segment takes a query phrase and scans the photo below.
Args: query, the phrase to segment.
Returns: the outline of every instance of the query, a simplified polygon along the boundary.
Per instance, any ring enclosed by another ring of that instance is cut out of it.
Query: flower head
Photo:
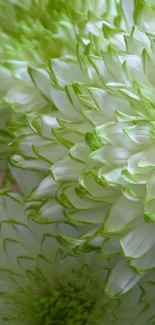
[[[79,230],[66,223],[60,223],[56,225],[39,225],[25,218],[22,197],[14,192],[2,190],[1,193],[1,214],[0,218],[1,228],[0,257],[0,319],[2,325],[11,324],[9,325],[20,324],[39,325],[74,324],[80,325],[87,324],[118,324],[147,324],[152,325],[154,320],[154,284],[153,280],[154,274],[150,275],[150,283],[147,278],[138,285],[134,273],[127,271],[128,275],[120,278],[120,269],[125,264],[120,258],[110,259],[105,261],[100,259],[98,255],[93,252],[82,255],[77,255],[75,251],[71,247],[62,247],[59,236],[60,231],[64,236],[71,235],[77,238]],[[119,297],[120,291],[124,294],[127,290],[132,289],[129,293],[124,296]],[[118,297],[113,299],[108,298],[114,295],[118,295]],[[134,282],[135,287],[131,289]]]
[[[49,68],[28,67],[19,62],[12,62],[6,64],[13,66],[16,81],[5,97],[5,101],[17,112],[27,113],[20,119],[18,125],[15,120],[10,123],[10,131],[14,139],[10,145],[14,154],[10,159],[10,169],[20,187],[25,199],[27,213],[38,223],[52,223],[66,220],[75,224],[86,225],[90,227],[83,235],[82,240],[88,241],[91,247],[99,248],[103,257],[114,255],[123,254],[129,261],[130,266],[140,273],[144,272],[155,267],[154,250],[155,245],[154,230],[154,165],[154,77],[151,73],[154,69],[154,62],[153,21],[149,19],[154,12],[154,5],[147,2],[140,2],[112,1],[109,7],[104,7],[104,12],[100,17],[91,15],[89,11],[84,15],[86,23],[79,35],[79,40],[77,44],[77,57],[71,56],[50,60]],[[94,26],[94,19],[98,21]]]
[[[4,59],[16,59],[20,60],[27,61],[32,64],[38,64],[43,65],[49,57],[58,56],[61,52],[61,47],[60,42],[54,41],[53,42],[52,35],[54,32],[54,12],[55,8],[59,6],[59,1],[51,1],[53,2],[47,0],[43,1],[42,0],[36,1],[22,1],[0,0],[1,14],[1,51],[1,57]]]
[[[0,32],[1,38],[1,58],[8,60],[20,60],[28,62],[30,65],[41,66],[47,65],[50,57],[58,57],[62,55],[75,55],[76,43],[79,36],[84,30],[88,20],[87,15],[89,11],[99,17],[105,13],[107,8],[107,1],[103,0],[95,1],[81,0],[69,1],[59,0],[28,0],[30,1],[22,0],[23,1],[18,0],[14,1],[10,0],[0,0],[1,16],[1,28]]]
[[[15,115],[14,120],[9,121],[9,131],[13,140],[10,144],[9,170],[19,186],[25,203],[26,215],[36,222],[48,226],[61,223],[68,223],[82,228],[82,232],[78,233],[77,240],[60,232],[59,238],[64,246],[70,246],[79,253],[84,253],[92,251],[99,251],[103,259],[110,257],[123,255],[124,265],[118,269],[123,279],[123,272],[127,272],[131,275],[133,270],[141,274],[155,267],[154,251],[155,245],[154,204],[155,200],[154,195],[154,77],[152,73],[154,69],[154,25],[153,20],[155,8],[151,2],[145,1],[124,1],[103,1],[99,2],[104,11],[100,14],[97,6],[95,15],[92,11],[95,5],[94,1],[83,10],[83,5],[88,3],[84,1],[76,2],[77,8],[76,13],[71,8],[71,3],[64,5],[53,39],[65,40],[61,58],[54,58],[46,51],[47,57],[40,55],[42,63],[35,59],[15,60],[14,54],[11,59],[2,63],[6,76],[9,70],[13,82],[3,97],[4,102],[11,107]],[[113,289],[116,295],[120,289],[116,290],[113,283]],[[67,15],[68,10],[73,15]],[[34,53],[39,54],[34,47]],[[127,286],[123,293],[129,290]],[[133,279],[137,276],[135,272]]]

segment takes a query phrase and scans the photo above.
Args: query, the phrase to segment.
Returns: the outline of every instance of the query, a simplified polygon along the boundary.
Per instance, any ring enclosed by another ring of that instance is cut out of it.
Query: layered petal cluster
[[[62,53],[69,56],[74,55],[76,48],[76,44],[80,34],[83,34],[87,25],[92,24],[92,19],[97,22],[103,15],[107,14],[110,8],[107,0],[91,1],[86,0],[72,1],[56,0],[0,0],[0,10],[1,24],[0,28],[1,42],[1,47],[0,54],[3,59],[18,60],[27,61],[30,65],[41,66],[46,65],[50,57],[59,57]],[[86,15],[89,11],[90,18]],[[113,14],[111,18],[113,20]]]
[[[6,18],[1,32],[3,46],[1,55],[3,60],[0,67],[2,108],[6,108],[0,122],[0,171],[9,170],[4,176],[2,185],[9,187],[16,181],[20,195],[5,190],[1,190],[1,262],[1,322],[36,324],[63,323],[65,318],[67,324],[114,324],[121,325],[137,324],[154,324],[154,273],[136,285],[145,272],[155,267],[155,207],[154,203],[155,171],[154,149],[155,145],[154,100],[154,35],[155,31],[154,22],[155,5],[151,1],[75,1],[73,11],[72,2],[58,4],[53,12],[53,1],[5,1],[2,8],[12,9],[18,22],[10,21],[10,25],[5,26]],[[118,301],[108,299],[115,296],[119,297]],[[130,293],[120,299],[121,295],[126,293],[131,289]],[[44,10],[40,11],[41,4]]]
[[[59,56],[61,52],[61,47],[59,42],[53,40],[52,36],[54,32],[54,11],[59,6],[60,1],[54,1],[44,0],[46,1],[38,0],[32,0],[28,1],[24,0],[20,1],[19,0],[15,1],[9,0],[0,0],[1,22],[0,30],[1,40],[1,48],[0,52],[2,59],[18,60],[27,61],[31,64],[38,64],[43,65],[47,61],[49,57]]]
[[[82,236],[92,249],[100,249],[102,257],[123,254],[129,262],[130,267],[140,273],[144,272],[155,267],[154,249],[155,247],[154,202],[155,165],[154,154],[155,141],[154,114],[154,27],[153,20],[155,8],[152,3],[144,1],[123,1],[110,1],[97,25],[89,11],[86,16],[88,21],[83,32],[79,32],[79,40],[77,44],[77,56],[50,59],[48,68],[28,67],[20,62],[7,63],[7,67],[13,67],[16,79],[14,83],[15,87],[10,89],[5,97],[5,101],[10,104],[15,111],[26,113],[21,119],[18,124],[14,121],[10,122],[10,131],[14,139],[9,146],[14,153],[10,159],[10,169],[18,184],[24,196],[28,215],[40,223],[53,223],[63,221],[68,221],[74,224],[87,225],[87,231]]]
[[[39,225],[24,217],[23,197],[11,191],[1,190],[0,197],[0,222],[1,226],[0,249],[0,320],[2,325],[17,325],[22,323],[26,325],[59,324],[68,324],[89,325],[94,324],[98,325],[103,324],[129,325],[146,324],[151,325],[155,322],[154,309],[154,301],[155,297],[154,286],[154,272],[149,275],[149,280],[146,276],[143,282],[136,283],[139,278],[132,273],[129,269],[124,272],[124,278],[120,277],[120,269],[124,267],[124,261],[118,258],[112,258],[106,261],[100,260],[99,256],[93,252],[80,256],[72,249],[71,245],[62,248],[59,233],[60,231],[65,236],[71,235],[75,238],[78,238],[80,230],[66,223],[61,223],[53,225]],[[120,293],[124,293],[129,290],[131,291],[121,298]],[[113,297],[117,294],[117,298]]]
[[[9,153],[9,149],[8,145],[10,138],[7,122],[14,117],[18,121],[18,114],[21,110],[21,105],[17,111],[17,114],[11,113],[14,101],[23,104],[29,105],[29,110],[34,111],[37,107],[45,109],[46,103],[37,91],[26,75],[22,72],[24,83],[21,85],[20,77],[18,73],[18,68],[30,66],[47,66],[48,62],[51,57],[58,57],[63,53],[74,54],[76,46],[76,36],[79,32],[79,26],[82,22],[78,18],[77,10],[81,10],[83,13],[95,8],[95,3],[86,4],[86,2],[82,2],[68,3],[68,10],[64,1],[34,0],[27,1],[0,0],[0,37],[1,41],[0,54],[0,103],[1,117],[0,128],[1,132],[0,147],[0,159],[2,167],[0,170],[3,171],[8,168],[6,158]],[[71,21],[73,21],[73,10],[75,14],[74,20],[75,28],[78,29],[77,33],[71,32]],[[12,90],[10,94],[12,103],[4,101],[5,95],[8,90]],[[101,3],[96,7],[96,12],[100,12]],[[72,47],[68,46],[71,35],[72,33]],[[30,105],[31,100],[34,100],[34,104]],[[83,25],[85,24],[86,16],[83,20]],[[22,105],[22,112],[24,108]]]
[[[115,5],[115,1],[112,1],[112,7],[107,0],[92,1],[84,0],[66,1],[60,0],[56,1],[46,0],[24,0],[20,1],[6,0],[0,0],[0,13],[1,23],[0,27],[1,47],[0,54],[1,64],[0,69],[1,77],[9,86],[4,89],[2,96],[7,104],[15,111],[24,113],[33,112],[37,110],[46,109],[47,105],[47,101],[45,101],[45,96],[41,96],[35,88],[29,77],[25,71],[26,67],[36,67],[40,68],[45,67],[48,71],[48,67],[51,58],[62,56],[72,58],[76,58],[76,48],[79,37],[81,36],[86,44],[91,27],[96,26],[97,30],[101,30],[103,16],[109,16],[112,22],[115,15],[115,10],[111,10]],[[10,84],[11,80],[7,80],[9,72],[14,78],[13,86]],[[10,90],[6,97],[6,90]]]

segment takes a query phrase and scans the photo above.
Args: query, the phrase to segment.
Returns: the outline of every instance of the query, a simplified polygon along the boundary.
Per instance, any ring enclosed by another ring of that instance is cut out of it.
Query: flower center
[[[16,292],[11,295],[9,301],[9,305],[12,306],[15,311],[15,315],[11,315],[10,319],[15,319],[27,321],[26,324],[41,325],[92,325],[97,324],[97,320],[103,316],[104,311],[103,296],[104,298],[103,288],[100,287],[100,283],[92,278],[88,269],[76,270],[70,270],[62,276],[59,276],[55,278],[50,282],[45,278],[39,275],[39,277],[35,274],[29,286],[18,288]]]
[[[67,288],[62,288],[61,291],[55,291],[50,295],[41,298],[38,296],[32,305],[33,311],[41,325],[72,325],[74,324],[79,325],[86,325],[90,314],[92,315],[92,313],[95,307],[96,303],[93,296],[86,296],[86,293],[77,287],[68,286]]]

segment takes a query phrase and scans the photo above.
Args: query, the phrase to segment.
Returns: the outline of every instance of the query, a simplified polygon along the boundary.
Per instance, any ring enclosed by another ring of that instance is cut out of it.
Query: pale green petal
[[[115,237],[113,238],[111,238],[104,240],[101,251],[101,258],[105,258],[115,255],[119,255],[120,253],[120,242],[119,238]]]
[[[77,212],[78,211],[68,213],[67,216],[71,222],[72,221],[73,221],[78,224],[78,223],[83,224],[102,224],[105,218],[108,208],[108,206],[104,205],[101,206],[101,207],[94,209],[88,210],[84,210]]]
[[[134,259],[130,261],[130,266],[139,273],[142,273],[148,271],[149,269],[153,269],[155,266],[155,261],[154,252],[155,246],[153,245],[151,249],[146,253],[139,258]]]
[[[51,170],[53,174],[55,180],[58,181],[63,180],[61,181],[67,180],[71,181],[77,179],[79,175],[80,171],[82,171],[83,167],[83,165],[84,164],[80,163],[77,165],[76,161],[73,160],[68,157],[65,158],[54,165],[53,166]]]
[[[134,24],[133,14],[134,6],[134,1],[132,0],[130,1],[126,0],[122,0],[121,2],[124,15],[125,15],[125,23],[126,23],[128,28],[129,28],[130,31],[131,29]]]
[[[125,255],[131,258],[138,258],[142,256],[149,251],[149,249],[153,246],[155,241],[154,234],[155,227],[150,222],[150,224],[144,223],[137,228],[139,229],[134,229],[121,239],[121,244],[123,251]]]
[[[42,199],[47,197],[51,197],[55,195],[56,191],[58,188],[58,183],[53,180],[51,176],[48,176],[42,180],[39,185],[30,195],[29,200],[37,199],[42,200]]]
[[[108,234],[109,233],[113,234],[121,233],[122,231],[126,231],[131,228],[130,227],[134,226],[134,222],[142,217],[142,210],[141,203],[137,202],[134,202],[127,199],[122,195],[116,201],[113,205],[107,216],[107,220],[105,221],[104,228],[104,232]]]
[[[125,165],[126,162],[130,155],[130,153],[128,149],[127,148],[117,147],[113,147],[109,144],[110,145],[106,145],[97,151],[92,153],[90,156],[91,158],[103,163],[105,163],[109,165],[114,165],[116,166]]]
[[[147,186],[147,191],[146,202],[148,202],[154,199],[155,197],[154,191],[155,185],[155,175],[154,173],[155,172],[151,173],[149,179],[148,177]]]
[[[13,177],[19,185],[19,187],[21,191],[25,196],[30,195],[30,194],[39,184],[44,174],[40,172],[28,170],[24,170],[14,166],[15,165],[10,164],[9,167]]]
[[[138,275],[128,268],[127,262],[125,261],[120,261],[113,270],[112,273],[109,278],[106,287],[106,295],[111,298],[117,295],[119,295],[118,296],[127,292],[128,291],[140,280],[141,276],[139,275]]]
[[[49,168],[49,164],[41,160],[40,161],[37,159],[24,159],[24,157],[20,155],[13,155],[11,159],[11,163],[15,166],[19,168],[31,170],[38,171],[47,171]]]

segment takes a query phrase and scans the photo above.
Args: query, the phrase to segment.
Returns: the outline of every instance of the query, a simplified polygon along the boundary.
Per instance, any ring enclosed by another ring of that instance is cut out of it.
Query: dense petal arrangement
[[[0,59],[0,108],[1,112],[0,131],[1,135],[0,144],[0,171],[4,171],[8,169],[7,158],[9,150],[8,144],[11,138],[8,128],[7,122],[11,120],[14,117],[18,121],[18,114],[11,113],[10,105],[6,104],[3,98],[8,90],[14,88],[14,76],[19,81],[15,83],[15,86],[19,88],[15,96],[16,100],[24,100],[26,104],[29,103],[26,99],[26,95],[29,99],[31,93],[33,98],[39,97],[37,102],[29,108],[33,111],[35,106],[39,103],[40,106],[45,107],[45,102],[34,88],[32,84],[29,85],[23,72],[22,73],[25,83],[22,87],[20,83],[20,78],[17,72],[13,73],[20,67],[24,67],[28,65],[42,66],[46,65],[50,57],[55,57],[60,56],[63,51],[65,51],[67,41],[62,42],[60,37],[56,37],[57,29],[56,20],[60,17],[63,12],[63,7],[60,1],[48,1],[37,0],[23,1],[1,0],[0,3],[0,36],[1,40]],[[60,11],[60,15],[56,12],[56,8]],[[63,19],[68,19],[66,14]],[[16,60],[22,60],[20,62]]]
[[[25,324],[63,324],[64,318],[67,324],[102,324],[133,325],[154,324],[154,271],[145,277],[145,272],[155,267],[155,198],[154,194],[155,180],[155,168],[154,149],[155,145],[154,82],[154,36],[155,31],[154,20],[155,6],[153,1],[112,1],[74,1],[74,10],[72,0],[66,4],[62,1],[53,7],[54,1],[5,1],[4,7],[12,5],[12,9],[17,16],[17,23],[10,26],[17,31],[13,36],[4,25],[1,31],[2,38],[7,46],[2,47],[2,58],[0,72],[4,80],[1,87],[2,108],[6,108],[0,127],[0,154],[2,169],[9,168],[3,179],[3,186],[11,188],[16,180],[20,194],[16,194],[9,190],[2,190],[0,195],[1,223],[1,258],[3,266],[1,272],[2,322],[16,324],[25,321]],[[42,4],[44,9],[39,16],[38,9]],[[10,156],[3,163],[6,153]],[[9,132],[4,132],[6,124]]]
[[[66,2],[62,0],[29,0],[31,1],[24,0],[20,1],[16,0],[0,0],[0,17],[1,21],[0,28],[1,47],[0,52],[0,74],[1,78],[0,89],[0,107],[2,114],[6,116],[5,120],[15,117],[16,121],[18,120],[18,113],[25,113],[42,109],[46,111],[48,104],[36,89],[25,71],[26,67],[47,67],[50,58],[54,57],[58,57],[62,55],[71,57],[75,55],[77,41],[80,35],[84,30],[88,22],[87,13],[92,11],[99,17],[106,12],[108,4],[104,0],[96,1],[71,1]],[[6,136],[3,136],[0,152],[4,151],[4,155],[8,155],[9,151],[5,152],[10,136],[7,125],[4,120],[2,128],[7,128]],[[8,118],[8,107],[11,103],[13,110],[17,112],[12,116],[11,111]],[[8,167],[7,162],[3,163],[2,157],[3,170]],[[5,95],[9,88],[9,100]],[[21,85],[21,79],[23,82]]]
[[[60,42],[55,41],[51,38],[54,32],[54,17],[53,17],[55,8],[59,6],[59,1],[48,1],[36,0],[24,1],[26,0],[18,1],[7,0],[5,1],[1,0],[0,2],[1,24],[0,28],[1,42],[1,49],[0,54],[2,59],[16,59],[24,61],[28,61],[29,63],[37,65],[38,64],[43,65],[50,56],[59,56],[61,52],[61,47]]]
[[[70,56],[75,54],[76,44],[80,34],[84,31],[89,21],[87,14],[88,12],[93,13],[99,18],[101,16],[107,13],[109,6],[108,1],[102,0],[97,1],[95,0],[90,1],[86,0],[76,0],[72,1],[56,0],[18,0],[14,1],[10,0],[0,0],[0,6],[1,24],[0,28],[1,42],[1,49],[0,54],[2,59],[18,60],[27,61],[30,65],[41,66],[46,65],[50,57],[58,57],[62,54]]]
[[[136,284],[135,276],[131,271],[127,271],[128,276],[120,277],[119,269],[124,267],[124,261],[118,258],[112,258],[105,261],[100,259],[98,254],[91,252],[82,256],[77,254],[72,248],[68,246],[62,248],[59,233],[60,231],[65,236],[71,235],[75,238],[79,236],[79,230],[66,223],[62,223],[51,225],[39,225],[27,219],[24,215],[23,198],[11,191],[1,190],[1,211],[0,218],[1,228],[0,251],[0,319],[2,325],[11,324],[9,325],[22,324],[37,325],[66,324],[70,325],[74,323],[78,325],[89,324],[115,324],[120,325],[139,324],[141,325],[146,324],[151,325],[155,322],[154,309],[154,300],[155,296],[154,287],[154,272],[150,274],[150,278],[145,278],[142,283]],[[119,296],[121,291],[124,292],[131,289],[123,298]],[[115,294],[117,294],[117,298],[108,299]],[[130,288],[135,284],[134,289]]]
[[[84,15],[86,24],[82,25],[83,31],[78,30],[79,40],[77,44],[77,57],[74,55],[57,59],[49,59],[49,66],[45,68],[25,64],[20,61],[7,61],[7,67],[14,70],[14,87],[10,89],[4,99],[17,112],[27,113],[19,122],[11,121],[9,129],[14,139],[10,145],[14,155],[9,159],[11,172],[19,185],[26,202],[27,214],[40,223],[53,223],[66,220],[75,224],[88,225],[90,230],[83,234],[82,240],[86,240],[92,248],[101,249],[102,257],[123,254],[129,261],[130,266],[141,274],[146,271],[155,267],[154,250],[155,244],[154,233],[155,229],[154,220],[154,109],[154,52],[154,32],[153,17],[155,8],[152,3],[144,1],[124,1],[117,1],[105,2],[104,12],[99,18],[89,11]]]

